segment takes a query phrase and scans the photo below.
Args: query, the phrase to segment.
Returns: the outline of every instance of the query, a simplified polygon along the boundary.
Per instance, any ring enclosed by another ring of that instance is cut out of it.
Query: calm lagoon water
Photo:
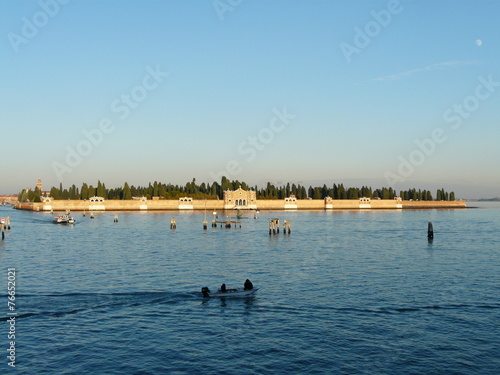
[[[257,219],[247,212],[240,228],[202,230],[203,213],[167,212],[119,213],[119,223],[113,223],[113,212],[97,213],[94,220],[75,212],[76,226],[53,225],[51,214],[16,211],[6,207],[0,208],[0,216],[11,216],[12,228],[0,244],[2,270],[1,317],[3,327],[0,342],[3,353],[8,352],[7,267],[15,267],[17,274],[16,369],[11,369],[2,355],[1,373],[38,374],[458,374],[499,374],[500,365],[500,203],[472,203],[478,209],[446,210],[307,212],[261,212]],[[242,286],[246,277],[261,288],[253,299],[203,299],[200,292],[202,285],[215,289],[225,282],[228,287]],[[292,234],[268,235],[268,222],[273,216],[292,221]],[[431,244],[427,239],[427,221],[434,223],[435,238]],[[177,230],[169,230],[170,217],[176,217]]]

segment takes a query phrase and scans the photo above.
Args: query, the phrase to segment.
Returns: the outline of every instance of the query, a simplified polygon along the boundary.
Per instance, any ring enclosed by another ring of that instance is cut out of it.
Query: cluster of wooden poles
[[[274,219],[270,220],[269,227],[269,235],[278,234],[279,234],[280,221],[279,218],[272,218]],[[291,221],[284,220],[283,225],[283,233],[286,234],[291,234]]]
[[[241,227],[241,222],[239,221],[225,220],[221,221],[213,219],[211,223],[212,228],[216,228],[220,223],[220,227],[231,228],[233,224],[234,224],[235,229],[239,224],[240,229]],[[176,221],[174,217],[172,217],[170,221],[170,229],[176,229],[177,225],[176,226]],[[208,221],[204,219],[203,224],[203,229],[207,231],[208,225]]]

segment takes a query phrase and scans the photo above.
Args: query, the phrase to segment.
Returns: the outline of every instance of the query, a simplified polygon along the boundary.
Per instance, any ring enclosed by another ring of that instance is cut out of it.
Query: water
[[[240,228],[202,230],[203,213],[119,213],[119,223],[113,223],[113,213],[98,213],[93,221],[75,212],[76,226],[53,225],[49,214],[0,209],[0,216],[11,216],[12,228],[0,245],[3,285],[7,284],[7,267],[17,268],[16,372],[20,374],[420,374],[497,374],[500,367],[500,303],[498,290],[500,270],[500,204],[484,203],[478,209],[446,210],[309,212],[262,212],[256,221],[250,212]],[[223,283],[230,287],[241,286],[247,277],[260,288],[255,298],[228,300],[201,298],[202,285],[215,289]],[[292,221],[292,234],[268,236],[268,221],[275,216]],[[3,327],[0,342],[3,353],[8,349],[7,296],[3,286],[0,308]],[[434,222],[435,241],[427,242],[427,221]],[[170,216],[176,216],[177,230],[169,230]],[[2,355],[2,372],[12,370]]]

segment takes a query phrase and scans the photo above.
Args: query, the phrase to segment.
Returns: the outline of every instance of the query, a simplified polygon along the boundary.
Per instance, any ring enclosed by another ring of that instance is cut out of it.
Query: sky
[[[340,183],[349,186],[393,187],[397,191],[408,188],[455,191],[457,198],[486,198],[500,196],[500,105],[500,37],[498,1],[336,1],[204,0],[134,1],[0,0],[0,153],[0,194],[14,194],[42,179],[45,187],[105,183],[107,187],[120,187],[125,183],[144,186],[153,181],[183,185],[195,178],[198,183],[220,181],[221,176],[255,185],[290,182],[317,185]]]

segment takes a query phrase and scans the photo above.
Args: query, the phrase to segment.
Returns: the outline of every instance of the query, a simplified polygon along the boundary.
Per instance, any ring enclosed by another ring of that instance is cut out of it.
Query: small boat
[[[208,287],[203,287],[202,292],[203,296],[207,298],[209,297],[230,298],[242,298],[251,296],[260,289],[256,287],[251,289],[237,288],[228,289],[224,292],[219,289],[215,292],[212,293]]]
[[[53,222],[57,224],[73,224],[75,223],[75,219],[69,215],[67,214],[63,214],[55,217],[54,216]]]

